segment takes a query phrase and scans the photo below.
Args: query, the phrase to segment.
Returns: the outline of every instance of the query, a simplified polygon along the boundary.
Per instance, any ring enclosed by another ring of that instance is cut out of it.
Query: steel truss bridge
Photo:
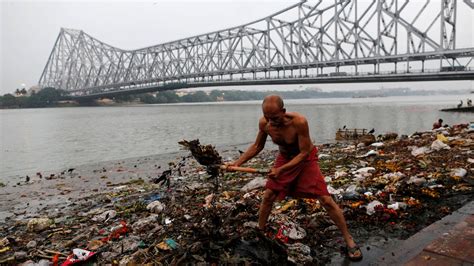
[[[39,81],[40,87],[51,87],[66,90],[72,98],[82,99],[183,88],[218,86],[321,83],[452,80],[474,80],[474,47],[456,48],[456,25],[458,8],[469,8],[470,13],[474,7],[472,1],[443,0],[439,1],[379,0],[358,1],[354,0],[309,0],[299,2],[274,14],[247,24],[135,50],[125,50],[111,46],[79,30],[61,29]]]

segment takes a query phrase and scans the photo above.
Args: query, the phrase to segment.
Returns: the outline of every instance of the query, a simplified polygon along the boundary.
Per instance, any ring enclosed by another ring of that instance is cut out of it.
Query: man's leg
[[[264,230],[266,226],[267,221],[272,209],[273,202],[274,202],[277,196],[278,195],[271,190],[267,188],[264,193],[262,201],[259,212],[259,217],[258,221],[260,230]]]
[[[330,196],[319,196],[318,199],[323,207],[325,208],[328,214],[333,221],[340,230],[348,247],[351,248],[356,246],[355,242],[354,241],[347,228],[346,222],[342,211],[339,207]]]

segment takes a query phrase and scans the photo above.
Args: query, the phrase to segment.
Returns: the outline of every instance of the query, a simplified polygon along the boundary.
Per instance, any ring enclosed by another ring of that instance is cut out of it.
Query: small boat
[[[376,140],[374,135],[369,133],[367,129],[338,129],[336,133],[336,135],[335,139],[338,141],[354,141],[366,143],[372,143]]]
[[[464,106],[466,107],[452,108],[442,109],[439,111],[450,112],[474,112],[474,106]]]

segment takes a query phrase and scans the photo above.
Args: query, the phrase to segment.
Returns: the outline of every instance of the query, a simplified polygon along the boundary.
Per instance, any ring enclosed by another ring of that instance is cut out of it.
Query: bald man
[[[329,194],[325,182],[318,165],[317,149],[311,141],[309,131],[308,122],[304,116],[295,112],[286,112],[282,98],[276,95],[270,95],[264,98],[262,106],[263,116],[259,121],[259,130],[255,142],[234,162],[229,165],[240,166],[258,154],[264,148],[268,134],[279,148],[279,152],[274,165],[269,174],[259,213],[258,225],[260,230],[265,230],[266,224],[272,208],[273,202],[289,196],[304,198],[317,198],[341,231],[347,246],[347,254],[350,260],[362,260],[362,253],[360,249],[355,243],[348,230],[342,211]]]

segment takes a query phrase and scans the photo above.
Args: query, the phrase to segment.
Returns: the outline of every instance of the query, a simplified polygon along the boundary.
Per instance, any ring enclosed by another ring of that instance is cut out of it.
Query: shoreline
[[[0,238],[8,237],[18,240],[9,247],[15,252],[27,252],[26,258],[38,261],[44,249],[67,253],[74,247],[102,252],[98,263],[110,263],[112,258],[118,262],[146,263],[149,255],[156,257],[164,264],[190,253],[195,257],[185,257],[183,262],[196,263],[200,261],[243,262],[254,262],[256,257],[234,257],[250,241],[256,241],[263,251],[270,247],[263,244],[276,239],[264,240],[255,235],[252,225],[257,219],[257,211],[263,191],[259,188],[241,191],[247,182],[260,178],[257,174],[226,173],[221,177],[219,190],[213,192],[212,180],[208,180],[205,169],[192,159],[187,151],[169,154],[140,157],[89,164],[52,173],[45,171],[41,178],[35,175],[17,185],[16,181],[0,188],[0,219],[3,223]],[[406,239],[434,221],[441,219],[474,198],[473,187],[462,179],[450,176],[453,169],[464,168],[467,172],[467,177],[472,176],[474,135],[463,129],[449,130],[447,144],[450,148],[414,156],[412,152],[422,147],[430,147],[441,131],[415,133],[408,138],[386,139],[377,148],[370,146],[355,146],[348,143],[331,143],[319,145],[320,167],[328,184],[328,188],[344,211],[350,230],[360,245],[365,248],[382,249],[391,247],[380,243],[396,243],[397,239]],[[333,258],[343,259],[338,250],[342,240],[340,234],[316,201],[286,199],[275,204],[269,223],[272,232],[276,233],[281,225],[292,223],[309,237],[291,239],[283,245],[290,258],[299,263],[309,262],[322,264],[329,263]],[[267,168],[272,165],[276,151],[269,145],[260,155],[247,164],[252,167]],[[119,223],[122,219],[130,226],[128,233],[116,240],[108,242],[96,242]],[[217,147],[224,160],[238,157],[238,150],[248,144]],[[32,220],[46,216],[53,224],[38,231],[31,231],[27,229]],[[180,244],[178,249],[168,248],[159,252],[154,249],[168,238]],[[170,184],[155,184],[153,180],[171,168]],[[164,204],[164,209],[155,213],[146,209],[147,204],[157,200]],[[291,251],[295,244],[318,253],[296,255]],[[368,204],[378,200],[384,207],[367,214]],[[74,235],[85,236],[72,246],[66,245]],[[104,220],[96,217],[113,210],[115,215]],[[211,223],[217,216],[219,220],[218,231],[213,231],[216,225]],[[406,207],[391,210],[388,205],[395,204]],[[34,239],[38,244],[34,248],[26,246]],[[215,207],[207,203],[209,197],[215,200]],[[145,249],[137,247],[139,240],[143,242]],[[208,249],[207,245],[218,245],[217,249]],[[0,259],[14,253],[0,254]],[[374,170],[360,171],[374,166]],[[232,257],[221,257],[227,252]],[[26,260],[13,258],[18,263]],[[372,149],[376,155],[368,155]]]
[[[202,105],[211,104],[227,104],[250,103],[260,103],[262,99],[252,99],[248,100],[201,101],[178,102],[176,103],[150,103],[133,101],[123,102],[97,102],[82,104],[76,102],[60,103],[53,105],[34,107],[8,106],[0,106],[0,110],[34,109],[43,108],[64,108],[87,107],[131,107],[142,106],[165,105],[187,105],[204,104]],[[394,98],[408,98],[412,97],[416,98],[421,97],[431,97],[446,96],[451,97],[458,96],[466,97],[470,97],[472,93],[462,91],[455,93],[442,93],[420,94],[399,95],[363,96],[352,95],[342,96],[311,97],[292,98],[292,97],[287,98],[286,101],[310,100],[315,101],[332,100],[332,101],[336,100],[342,101],[342,104],[345,104],[347,100],[359,100],[365,103],[364,100],[369,100],[373,101],[375,99],[383,103],[385,101]],[[458,104],[454,102],[446,102],[446,104],[450,104],[454,107]],[[274,92],[278,94],[279,90]]]
[[[25,170],[23,174],[16,174],[0,181],[0,222],[4,222],[5,218],[16,214],[26,210],[24,218],[28,218],[27,214],[34,214],[33,207],[37,210],[42,206],[54,205],[62,201],[67,202],[82,197],[88,197],[87,193],[94,195],[108,192],[107,185],[103,191],[94,191],[98,185],[103,185],[104,182],[100,182],[101,177],[107,176],[106,182],[126,182],[132,179],[142,179],[146,181],[157,176],[170,167],[168,163],[176,161],[181,158],[190,156],[189,151],[183,150],[178,150],[180,151],[104,161],[93,163],[88,163],[51,170],[44,170],[36,172]],[[219,151],[224,160],[235,159],[239,156],[238,150],[247,148],[249,144],[224,145],[216,147]],[[46,203],[41,205],[32,197],[38,196]],[[77,177],[83,182],[80,184],[75,184],[67,181],[74,181]],[[29,200],[33,202],[25,208],[23,202]],[[28,190],[36,192],[31,195],[27,194]],[[26,182],[27,175],[30,181]],[[70,174],[69,169],[74,169]],[[271,149],[265,148],[266,152]],[[37,173],[41,174],[41,179]],[[20,193],[20,198],[16,197]],[[38,194],[39,191],[43,191],[42,193]],[[9,191],[5,190],[9,187]]]
[[[112,164],[123,161],[123,162],[128,161],[138,160],[148,158],[147,160],[155,160],[159,161],[168,160],[172,160],[174,156],[179,156],[188,152],[181,149],[181,150],[163,153],[154,154],[121,158],[96,162],[83,163],[74,165],[65,166],[61,168],[51,169],[45,169],[39,170],[46,173],[59,173],[65,170],[72,168],[78,168],[91,167],[95,165],[104,164]],[[27,176],[34,176],[36,172],[33,170],[23,169],[10,171],[14,173],[4,172],[6,173],[0,173],[0,183],[7,184],[10,179],[11,181],[24,179]],[[223,152],[227,152],[233,149],[246,149],[251,142],[245,143],[226,145],[221,145],[215,147]],[[175,145],[179,146],[178,144]]]

